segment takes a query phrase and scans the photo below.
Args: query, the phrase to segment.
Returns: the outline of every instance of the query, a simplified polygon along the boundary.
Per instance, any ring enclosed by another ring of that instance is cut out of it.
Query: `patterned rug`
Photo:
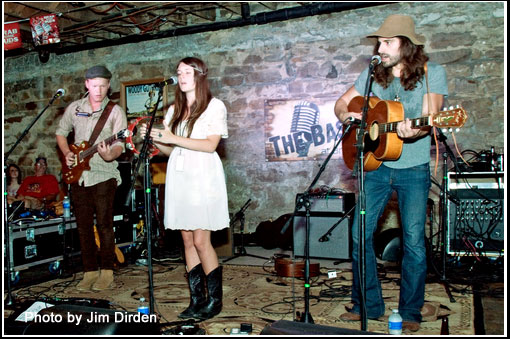
[[[193,334],[226,335],[234,328],[240,328],[242,323],[252,324],[252,334],[259,334],[265,327],[278,320],[298,321],[296,314],[302,313],[305,307],[303,279],[278,276],[273,267],[224,265],[223,276],[223,310],[217,317],[195,324],[184,324],[186,329],[195,330]],[[149,300],[148,278],[147,267],[133,265],[115,270],[115,282],[111,289],[100,292],[79,292],[75,287],[82,277],[82,272],[69,279],[58,279],[12,291],[17,299],[46,298],[83,298],[104,299],[110,301],[110,308],[126,311],[136,311],[141,296]],[[448,317],[450,335],[474,335],[474,308],[472,295],[466,286],[467,293],[453,293],[456,302],[450,302],[444,287],[436,283],[427,283],[426,288],[426,303],[422,311],[424,321],[416,335],[440,335],[442,317]],[[320,268],[320,274],[311,278],[309,305],[309,313],[315,324],[345,329],[360,330],[360,323],[343,321],[338,318],[350,305],[350,290],[352,275],[350,271],[337,272],[337,277],[328,277],[328,269]],[[187,286],[184,264],[162,264],[153,265],[153,276],[155,312],[159,317],[165,334],[191,334],[182,332],[182,321],[177,316],[189,303],[189,290]],[[386,274],[382,280],[387,316],[398,304],[398,274]],[[387,321],[368,320],[367,331],[387,334]]]

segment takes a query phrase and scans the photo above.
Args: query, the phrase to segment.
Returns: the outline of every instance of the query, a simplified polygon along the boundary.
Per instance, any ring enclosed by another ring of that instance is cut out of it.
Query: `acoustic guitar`
[[[75,162],[71,167],[67,166],[64,154],[61,158],[62,166],[62,176],[65,183],[70,184],[78,182],[84,170],[90,170],[89,162],[91,157],[97,152],[98,145],[99,143],[91,147],[87,141],[83,141],[80,145],[76,145],[72,144],[69,146],[71,151],[75,154]],[[111,145],[118,140],[123,139],[129,136],[129,129],[123,129],[116,134],[104,140],[107,145]]]
[[[402,104],[396,101],[389,101],[381,100],[376,97],[370,97],[369,102],[367,116],[367,126],[365,134],[362,141],[364,154],[364,171],[374,171],[381,165],[383,161],[392,160],[396,160],[401,156],[403,145],[403,139],[399,138],[396,132],[397,124],[404,120],[404,110]],[[467,115],[464,109],[458,107],[443,111],[427,116],[411,119],[411,126],[414,128],[419,128],[427,126],[432,126],[440,128],[458,128],[462,127],[467,119]],[[356,143],[359,126],[354,126],[346,132],[347,126],[344,126],[343,130],[345,135],[342,144],[343,159],[347,167],[352,170],[356,161],[357,155],[357,150]],[[362,112],[364,97],[358,96],[351,100],[348,106],[349,112]]]

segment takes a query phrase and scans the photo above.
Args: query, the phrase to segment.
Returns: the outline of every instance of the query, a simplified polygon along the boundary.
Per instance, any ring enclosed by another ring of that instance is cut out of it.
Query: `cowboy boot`
[[[80,281],[76,287],[77,290],[82,291],[90,291],[92,286],[97,280],[99,276],[99,272],[97,271],[89,271],[84,273],[83,279]]]
[[[220,313],[222,308],[222,266],[218,266],[206,276],[208,296],[207,304],[200,311],[198,317],[199,319],[203,320],[211,318]]]
[[[182,312],[177,317],[185,319],[192,318],[196,318],[199,314],[198,312],[204,307],[207,301],[205,294],[205,274],[201,264],[198,264],[191,269],[188,273],[188,280],[190,291],[190,303],[188,307]]]
[[[99,277],[92,287],[92,290],[96,291],[100,291],[109,288],[112,284],[114,279],[113,274],[113,270],[103,269],[101,269]]]

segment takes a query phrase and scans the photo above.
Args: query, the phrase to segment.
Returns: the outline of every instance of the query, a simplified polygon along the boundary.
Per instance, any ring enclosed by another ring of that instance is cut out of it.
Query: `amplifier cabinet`
[[[51,263],[63,260],[64,255],[76,255],[80,253],[79,237],[74,216],[64,222],[64,218],[57,218],[46,221],[21,220],[9,223],[9,240],[10,248],[9,258],[12,271],[18,271],[30,268],[30,267],[46,263]]]
[[[355,204],[355,194],[336,191],[334,193],[326,194],[312,194],[309,199],[310,203],[310,219],[309,228],[310,232],[309,243],[309,255],[314,258],[351,259],[352,242],[351,239],[351,218],[352,210]],[[304,256],[304,251],[306,236],[306,215],[304,207],[300,207],[294,217],[293,224],[293,247],[295,256]],[[302,193],[295,196],[297,205],[303,197]],[[330,235],[326,233],[336,224]]]
[[[320,213],[318,214],[329,213],[335,214],[344,213],[349,213],[355,204],[355,193],[348,193],[341,190],[332,190],[326,193],[312,194],[309,195],[310,209],[310,213]],[[297,194],[296,199],[296,205],[300,204],[298,211],[303,213],[307,210],[304,205],[300,203],[304,196],[304,194]]]
[[[498,256],[503,254],[504,250],[504,173],[483,172],[479,173],[448,173],[448,193],[449,197],[447,208],[448,227],[446,243],[448,253],[454,255],[475,255]]]
[[[351,237],[351,218],[347,217],[341,221],[342,216],[333,217],[330,213],[323,216],[315,215],[310,217],[309,255],[314,258],[351,259],[352,244]],[[301,215],[295,215],[293,225],[293,243],[294,255],[297,257],[303,257],[304,253],[306,234],[306,217]],[[331,235],[326,235],[329,229],[340,220],[340,222],[335,229],[331,231]]]

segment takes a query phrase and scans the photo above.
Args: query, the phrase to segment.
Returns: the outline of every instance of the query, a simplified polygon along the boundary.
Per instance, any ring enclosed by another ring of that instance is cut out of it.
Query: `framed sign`
[[[151,113],[158,99],[159,92],[162,88],[163,91],[161,100],[157,110],[156,116],[161,117],[165,114],[164,109],[167,105],[167,86],[160,87],[158,83],[164,81],[164,77],[151,79],[130,81],[121,83],[121,90],[120,97],[121,105],[124,109],[127,115],[128,119],[145,116]]]
[[[334,113],[335,100],[325,101],[327,102],[286,99],[265,100],[265,147],[266,161],[288,161],[325,159],[333,149],[336,141],[341,137],[342,124],[338,120]],[[341,148],[338,147],[331,159],[341,158]]]

